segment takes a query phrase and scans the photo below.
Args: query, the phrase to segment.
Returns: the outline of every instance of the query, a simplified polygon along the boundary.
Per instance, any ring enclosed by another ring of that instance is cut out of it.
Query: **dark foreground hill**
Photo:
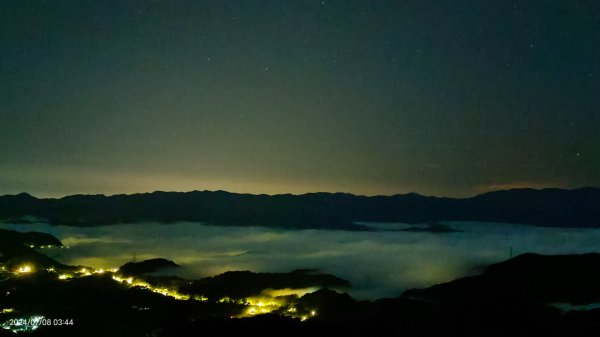
[[[129,262],[119,267],[118,271],[125,276],[136,276],[144,274],[153,273],[157,272],[161,270],[181,267],[172,261],[166,259],[160,258],[156,258],[139,262]]]
[[[524,298],[541,303],[566,303],[579,304],[600,303],[600,254],[594,253],[575,255],[554,255],[550,256],[527,253],[504,262],[488,266],[482,275],[463,278],[447,283],[433,286],[427,289],[410,290],[406,292],[407,296],[429,300],[464,303],[471,301],[487,301],[500,298]]]
[[[203,222],[219,225],[272,226],[287,228],[318,228],[358,230],[366,229],[353,223],[358,221],[381,222],[428,223],[438,221],[480,221],[527,224],[541,226],[574,227],[600,227],[600,188],[583,188],[574,190],[550,189],[537,190],[529,189],[519,189],[486,193],[470,198],[459,199],[431,197],[414,194],[369,197],[338,193],[315,193],[300,195],[257,195],[228,193],[223,191],[165,192],[157,192],[142,194],[106,196],[102,195],[75,195],[57,199],[39,199],[27,194],[0,196],[0,220],[8,222],[19,222],[46,221],[53,224],[81,226],[147,221],[166,222],[184,221]]]
[[[68,268],[68,267],[40,253],[33,248],[37,247],[64,247],[58,239],[51,235],[46,233],[34,232],[23,233],[9,230],[0,229],[0,266],[9,269],[13,269],[26,264],[32,264],[42,268]]]

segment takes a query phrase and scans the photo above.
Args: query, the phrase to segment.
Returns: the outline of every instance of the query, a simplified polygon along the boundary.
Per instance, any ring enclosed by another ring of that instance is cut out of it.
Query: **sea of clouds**
[[[542,228],[520,225],[484,223],[453,223],[446,223],[464,232],[446,233],[383,231],[358,232],[334,230],[289,230],[258,227],[234,227],[205,225],[196,223],[159,224],[155,223],[122,224],[85,228],[39,224],[2,224],[2,228],[24,231],[39,231],[53,234],[70,249],[44,249],[42,252],[66,264],[105,268],[117,267],[132,260],[134,252],[137,260],[159,257],[170,259],[181,265],[180,276],[198,278],[233,270],[249,270],[257,272],[285,272],[300,268],[311,268],[349,280],[353,286],[348,292],[359,300],[398,296],[408,288],[427,286],[480,272],[485,265],[509,259],[511,249],[514,255],[526,252],[549,254],[586,253],[600,250],[600,229],[586,229]],[[411,227],[404,224],[386,224],[380,228],[393,229]]]

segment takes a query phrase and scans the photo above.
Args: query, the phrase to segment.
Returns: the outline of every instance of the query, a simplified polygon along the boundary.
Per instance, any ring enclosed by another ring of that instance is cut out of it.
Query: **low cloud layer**
[[[2,227],[22,231],[41,231],[53,234],[67,245],[70,249],[47,249],[43,252],[64,263],[102,268],[117,267],[132,259],[134,251],[138,260],[157,257],[170,259],[183,266],[180,272],[184,277],[199,278],[233,270],[249,270],[259,272],[284,272],[300,268],[310,268],[333,274],[348,280],[353,284],[350,294],[360,299],[370,299],[400,295],[403,290],[414,287],[424,287],[478,272],[485,265],[507,259],[512,248],[513,253],[535,252],[549,254],[600,251],[600,229],[582,229],[539,228],[526,226],[482,223],[448,223],[463,232],[439,234],[416,232],[356,232],[325,230],[283,230],[258,227],[232,227],[210,226],[193,223],[161,224],[142,223],[134,224],[81,228],[40,224],[26,225],[2,225]],[[409,225],[396,224],[400,229]]]

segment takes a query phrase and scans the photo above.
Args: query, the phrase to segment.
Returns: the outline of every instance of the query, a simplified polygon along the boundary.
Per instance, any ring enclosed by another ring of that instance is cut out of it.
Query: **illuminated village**
[[[10,268],[4,265],[0,266],[0,274],[4,279],[11,278],[23,279],[32,276],[38,272],[62,282],[71,282],[79,279],[103,277],[109,276],[116,283],[130,288],[141,289],[180,301],[210,302],[209,298],[203,295],[182,293],[175,287],[169,287],[153,284],[143,278],[121,275],[119,268],[105,269],[96,269],[84,267],[74,271],[64,270],[55,267],[45,268],[39,268],[31,262]],[[231,319],[252,317],[267,314],[275,314],[296,319],[302,322],[317,316],[317,308],[299,309],[295,302],[301,296],[319,289],[314,287],[305,289],[267,289],[254,296],[240,298],[222,297],[213,302],[220,304],[231,304],[243,307],[243,311],[227,316]],[[19,316],[19,311],[14,308],[0,308],[0,317],[11,317],[0,324],[3,329],[15,332],[33,331],[47,324],[43,315]],[[151,310],[147,307],[136,307],[137,310]]]

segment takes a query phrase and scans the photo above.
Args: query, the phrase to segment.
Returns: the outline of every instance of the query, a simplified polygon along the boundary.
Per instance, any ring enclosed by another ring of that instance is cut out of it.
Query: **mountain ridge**
[[[553,227],[600,227],[600,188],[586,187],[571,190],[555,188],[535,189],[514,189],[489,192],[466,198],[458,198],[427,196],[415,193],[373,196],[323,192],[296,194],[244,194],[221,191],[166,192],[162,191],[132,194],[120,194],[107,196],[102,194],[79,194],[56,198],[38,198],[26,193],[0,196],[0,220],[17,223],[25,218],[44,219],[47,223],[80,226],[86,226],[147,221],[162,222],[190,221],[222,225],[240,225],[295,228],[366,230],[354,222],[385,222],[426,223],[436,221],[471,221],[517,223]]]

